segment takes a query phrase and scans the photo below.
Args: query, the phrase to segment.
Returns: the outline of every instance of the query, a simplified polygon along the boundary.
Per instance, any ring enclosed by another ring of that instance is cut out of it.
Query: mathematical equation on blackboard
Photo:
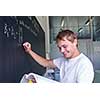
[[[7,21],[5,21],[4,26],[4,36],[5,34],[7,38],[11,37],[15,40],[18,39],[18,43],[21,44],[22,44],[23,40],[23,35],[24,33],[23,28],[27,29],[29,32],[33,33],[33,34],[36,38],[38,34],[36,33],[39,33],[41,31],[40,27],[37,22],[35,18],[33,17],[35,16],[9,16],[9,17],[7,20],[6,18],[5,16],[5,18]],[[8,22],[9,19],[11,20],[9,21]]]

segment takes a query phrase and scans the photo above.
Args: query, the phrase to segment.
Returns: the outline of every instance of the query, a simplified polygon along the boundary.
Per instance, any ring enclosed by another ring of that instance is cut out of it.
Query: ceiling
[[[86,24],[89,24],[86,22],[89,22],[91,20],[89,19],[93,17],[89,16],[51,16],[49,17],[50,21],[49,20],[50,24],[50,28],[51,38],[55,38],[58,32],[62,29],[69,29],[77,33],[79,37],[82,37],[80,38],[85,37],[87,36],[88,37],[92,36],[89,34],[91,33],[90,30],[91,26]]]

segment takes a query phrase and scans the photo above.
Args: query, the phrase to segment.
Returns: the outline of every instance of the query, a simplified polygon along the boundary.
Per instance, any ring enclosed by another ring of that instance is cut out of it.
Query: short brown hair
[[[56,37],[56,42],[58,42],[58,40],[63,40],[63,37],[66,37],[66,39],[72,42],[74,42],[74,39],[78,39],[77,38],[76,32],[75,34],[73,31],[69,30],[63,30],[61,31],[60,31]]]

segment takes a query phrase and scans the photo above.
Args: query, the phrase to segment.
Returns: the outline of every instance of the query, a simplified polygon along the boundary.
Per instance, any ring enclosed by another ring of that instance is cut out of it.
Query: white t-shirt
[[[92,83],[94,78],[94,73],[93,66],[91,62],[88,58],[89,57],[86,57],[82,52],[80,55],[76,57],[71,59],[67,59],[63,57],[59,57],[59,58],[53,60],[53,62],[60,70],[60,82],[69,83],[82,83],[80,82],[84,83],[82,82],[87,83]]]

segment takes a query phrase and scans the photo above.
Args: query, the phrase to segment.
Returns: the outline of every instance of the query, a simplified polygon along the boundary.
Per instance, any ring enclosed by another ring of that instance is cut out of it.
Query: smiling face
[[[67,30],[66,32],[66,30],[64,31],[59,33],[57,37],[57,47],[58,47],[60,52],[64,55],[65,58],[70,59],[75,57],[79,55],[79,51],[77,47],[77,39],[75,35],[72,31]]]
[[[69,41],[65,38],[62,40],[58,40],[57,47],[58,47],[60,52],[64,55],[64,57],[69,59],[74,57],[76,54],[77,49],[75,40],[73,43]]]

